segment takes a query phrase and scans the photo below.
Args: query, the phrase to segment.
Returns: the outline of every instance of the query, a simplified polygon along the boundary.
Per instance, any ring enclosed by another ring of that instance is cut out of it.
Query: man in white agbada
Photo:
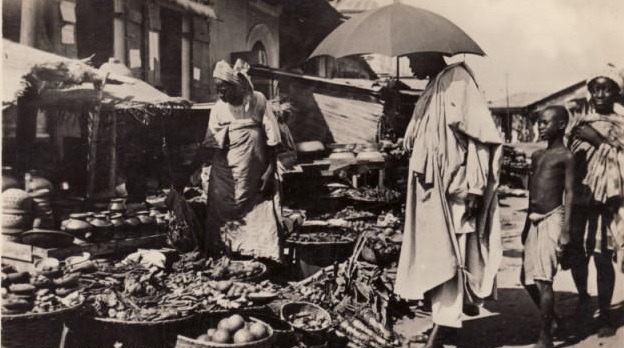
[[[412,152],[410,160],[404,238],[398,268],[395,292],[405,299],[423,299],[425,292],[430,293],[434,327],[428,339],[426,348],[441,347],[440,327],[461,328],[464,300],[473,305],[492,294],[495,276],[502,258],[497,192],[502,142],[487,105],[475,82],[471,71],[462,63],[447,66],[441,54],[430,53],[410,56],[410,67],[417,78],[430,80],[423,94],[418,101],[405,135],[405,147]]]

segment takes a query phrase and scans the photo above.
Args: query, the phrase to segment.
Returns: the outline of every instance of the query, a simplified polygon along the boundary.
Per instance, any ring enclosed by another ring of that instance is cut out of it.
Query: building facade
[[[217,61],[223,59],[231,61],[236,57],[245,57],[251,63],[279,67],[279,21],[281,6],[279,1],[262,0],[3,0],[3,36],[13,41],[72,58],[90,58],[97,68],[112,57],[129,67],[135,77],[142,79],[172,96],[180,96],[199,102],[215,100],[215,96],[212,92],[212,69]]]

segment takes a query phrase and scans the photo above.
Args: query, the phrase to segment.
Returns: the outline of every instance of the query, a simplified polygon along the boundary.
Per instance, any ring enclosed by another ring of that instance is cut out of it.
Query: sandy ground
[[[465,322],[458,339],[458,345],[445,345],[445,347],[472,348],[517,347],[531,347],[537,339],[541,323],[538,310],[520,284],[519,279],[521,263],[522,247],[520,236],[524,221],[527,202],[526,198],[509,198],[501,200],[501,217],[503,229],[504,258],[498,276],[498,300],[488,301],[478,317],[470,318]],[[557,340],[554,347],[590,347],[617,348],[624,347],[624,274],[617,271],[615,292],[613,300],[614,316],[618,330],[616,336],[608,338],[597,338],[593,317],[596,313],[596,274],[592,263],[590,267],[590,293],[592,297],[592,304],[583,310],[576,307],[577,297],[570,271],[561,271],[557,274],[554,285],[556,293],[556,311],[564,323],[563,335],[574,333],[578,338],[574,340]],[[409,337],[430,327],[432,321],[424,312],[414,318],[403,318],[396,323],[395,330],[405,336]],[[422,344],[412,344],[408,347],[419,348]]]

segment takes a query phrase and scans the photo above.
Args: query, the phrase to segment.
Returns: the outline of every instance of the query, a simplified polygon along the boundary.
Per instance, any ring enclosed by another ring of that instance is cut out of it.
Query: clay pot
[[[140,227],[141,235],[145,236],[154,234],[156,231],[155,232],[156,226],[156,220],[154,217],[150,216],[148,211],[139,211],[141,212],[137,212],[136,216],[139,220],[141,223]]]
[[[126,227],[126,233],[128,237],[130,237],[134,238],[139,236],[140,234],[139,228],[141,227],[141,221],[133,214],[127,214],[125,219]]]
[[[113,224],[108,220],[105,215],[101,214],[94,215],[94,219],[89,222],[93,227],[93,231],[87,238],[88,241],[97,242],[101,242],[110,240],[113,236],[114,232]]]
[[[125,201],[127,201],[123,198],[114,198],[116,199],[111,199],[108,208],[111,212],[118,212],[122,213],[126,211],[126,206]]]
[[[76,213],[74,214],[70,214],[69,218],[61,222],[61,229],[79,238],[84,238],[86,233],[91,232],[93,226],[85,220],[91,216],[87,213]]]
[[[114,233],[113,238],[116,239],[124,239],[126,236],[126,223],[122,214],[120,213],[116,213],[112,215],[111,214],[110,221],[113,226]]]

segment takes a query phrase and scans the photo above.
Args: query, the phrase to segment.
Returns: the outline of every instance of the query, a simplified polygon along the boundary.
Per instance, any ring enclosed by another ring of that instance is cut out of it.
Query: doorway
[[[161,83],[165,93],[171,96],[181,96],[181,51],[182,29],[182,15],[178,12],[161,6],[160,16],[161,15],[160,49],[161,71]]]

